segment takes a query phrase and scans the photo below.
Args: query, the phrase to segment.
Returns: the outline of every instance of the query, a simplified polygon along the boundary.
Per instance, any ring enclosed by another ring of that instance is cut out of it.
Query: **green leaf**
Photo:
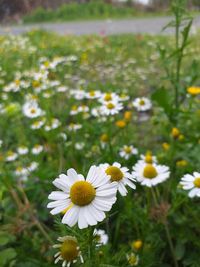
[[[175,255],[177,260],[181,260],[183,257],[185,253],[185,245],[183,243],[179,242],[178,242],[175,248]]]
[[[15,239],[13,235],[9,235],[8,233],[1,231],[0,234],[0,245],[3,246],[10,242],[11,242]]]
[[[12,248],[8,248],[2,251],[0,251],[0,265],[1,267],[5,266],[9,266],[7,264],[16,257],[17,254],[16,253],[14,249]]]

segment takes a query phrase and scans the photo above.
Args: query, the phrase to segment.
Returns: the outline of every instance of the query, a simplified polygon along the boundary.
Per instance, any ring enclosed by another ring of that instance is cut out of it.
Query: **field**
[[[176,39],[172,36],[143,36],[139,35],[105,36],[63,37],[40,31],[34,31],[22,36],[0,37],[0,100],[0,196],[1,202],[0,219],[1,223],[0,238],[0,266],[31,267],[55,267],[54,260],[59,261],[57,266],[95,266],[106,267],[129,266],[152,267],[200,267],[199,219],[200,207],[199,203],[200,191],[200,142],[199,73],[200,61],[199,34],[188,35],[191,24],[189,20],[182,35],[177,29]]]

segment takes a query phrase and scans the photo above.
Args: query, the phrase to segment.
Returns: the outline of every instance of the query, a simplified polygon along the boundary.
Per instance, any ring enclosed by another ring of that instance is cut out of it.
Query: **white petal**
[[[62,223],[65,224],[69,225],[71,227],[75,225],[78,219],[80,209],[79,207],[74,205],[74,206],[71,207],[65,214],[62,219]]]
[[[88,225],[87,221],[84,214],[84,207],[82,208],[80,208],[78,219],[78,227],[81,229],[83,229],[87,227]]]
[[[48,199],[53,200],[60,200],[67,199],[68,198],[68,194],[67,194],[63,192],[57,191],[53,191],[48,197]]]

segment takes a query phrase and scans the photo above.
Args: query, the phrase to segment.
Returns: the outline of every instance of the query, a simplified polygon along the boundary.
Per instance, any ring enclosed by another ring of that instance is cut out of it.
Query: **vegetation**
[[[200,267],[199,255],[200,169],[199,147],[200,133],[200,115],[199,111],[200,79],[199,75],[200,59],[199,34],[190,35],[191,19],[186,12],[184,0],[175,0],[172,7],[174,19],[167,27],[175,27],[176,37],[159,37],[141,35],[66,37],[40,31],[34,31],[22,36],[14,36],[0,37],[1,74],[0,111],[0,213],[0,266],[5,267],[54,267],[54,257],[59,261],[57,266],[115,267],[119,266],[162,267]],[[103,234],[93,228],[104,230]]]

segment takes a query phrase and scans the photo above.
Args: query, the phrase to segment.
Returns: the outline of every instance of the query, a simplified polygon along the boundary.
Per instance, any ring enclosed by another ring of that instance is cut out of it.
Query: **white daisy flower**
[[[31,125],[31,129],[35,130],[39,129],[44,125],[45,121],[44,119],[40,119],[42,120],[38,120],[32,123]]]
[[[39,164],[36,162],[31,162],[27,167],[27,169],[30,173],[31,172],[35,171],[38,167]]]
[[[6,157],[6,161],[8,162],[15,161],[17,159],[18,155],[18,154],[10,150],[10,151],[7,152]]]
[[[139,256],[132,252],[133,253],[127,254],[126,253],[126,257],[128,262],[130,266],[137,266],[139,262]]]
[[[149,164],[145,162],[138,161],[134,167],[133,166],[133,170],[132,174],[135,179],[143,185],[149,187],[151,187],[163,182],[169,178],[170,174],[169,167],[162,165],[158,165],[154,163],[150,164]]]
[[[121,167],[121,164],[116,162],[112,164],[114,165],[110,165],[106,163],[105,164],[101,164],[100,166],[103,170],[109,177],[112,183],[113,181],[117,182],[117,186],[118,190],[122,196],[126,196],[128,192],[126,188],[126,184],[127,185],[133,189],[137,188],[136,187],[134,183],[131,181],[135,181],[135,180],[131,174],[129,172],[128,168],[124,167]]]
[[[0,147],[2,147],[3,142],[0,138]]]
[[[82,125],[80,124],[70,123],[68,127],[68,130],[71,131],[76,131],[82,128]]]
[[[141,160],[140,158],[139,162],[147,163],[148,164],[157,163],[157,159],[155,155],[154,157],[151,153],[152,152],[148,152],[144,155],[142,155],[140,156]]]
[[[19,155],[26,155],[28,153],[29,149],[25,146],[22,146],[18,147],[17,151]]]
[[[109,115],[114,115],[119,113],[119,111],[123,109],[123,107],[122,103],[116,102],[107,102],[105,105],[104,103],[102,107],[101,105],[100,111],[101,109],[101,114],[104,115],[108,116]]]
[[[80,150],[82,150],[84,148],[85,144],[84,142],[78,142],[80,143],[75,143],[75,149]]]
[[[119,100],[119,96],[115,93],[104,93],[104,95],[103,93],[99,99],[99,103],[100,102],[104,104],[111,102],[118,102]]]
[[[34,102],[35,103],[31,102],[28,102],[24,104],[22,109],[23,111],[23,113],[26,117],[30,118],[34,118],[44,115],[44,111],[41,110],[43,109],[40,109],[38,105]]]
[[[57,128],[61,125],[61,122],[56,118],[52,118],[54,119],[50,119],[52,120],[44,127],[45,131],[48,131],[53,130]]]
[[[122,147],[119,153],[120,157],[125,158],[127,160],[133,155],[139,154],[138,153],[138,149],[137,149],[132,145],[129,146],[125,145],[124,144],[123,149]]]
[[[142,98],[137,98],[133,101],[133,105],[137,110],[138,111],[147,111],[151,109],[152,108],[152,104],[150,100],[149,99],[145,97],[140,97]]]
[[[28,170],[27,169],[20,166],[16,168],[15,173],[16,176],[26,176],[28,174]]]
[[[36,144],[32,149],[32,151],[31,149],[32,154],[36,155],[40,154],[43,150],[44,149],[42,145]]]
[[[96,246],[106,245],[108,242],[108,236],[105,231],[106,230],[97,229],[99,230],[95,229],[94,228],[94,232],[93,234],[95,238],[95,240],[97,244]]]
[[[181,180],[180,184],[182,185],[184,190],[190,190],[188,196],[191,198],[196,197],[194,196],[200,197],[200,173],[196,172],[194,172],[193,175],[189,174],[184,175],[181,179]]]
[[[81,175],[76,173],[75,169],[70,169],[67,171],[67,175],[61,174],[58,178],[54,180],[53,184],[63,191],[55,191],[50,194],[48,198],[53,201],[48,204],[47,208],[53,208],[50,213],[54,215],[65,211],[65,214],[62,219],[62,223],[68,225],[72,227],[78,222],[78,227],[81,229],[88,227],[88,225],[95,225],[105,219],[105,212],[110,210],[116,199],[117,183],[110,183],[110,177],[104,173],[101,168],[95,166],[91,166],[86,179]]]
[[[77,115],[79,113],[78,106],[74,105],[73,105],[70,111],[70,115]]]
[[[58,244],[56,244],[52,247],[60,249],[59,250],[59,252],[58,252],[54,255],[55,259],[55,263],[57,263],[61,260],[62,262],[63,260],[62,267],[70,267],[71,265],[72,264],[77,262],[77,261],[79,257],[82,264],[84,262],[82,257],[80,249],[78,245],[78,242],[76,238],[72,236],[63,236],[65,237],[60,237],[59,236],[58,241],[62,243]]]
[[[95,99],[100,97],[101,96],[101,92],[100,91],[92,90],[88,92],[87,91],[85,95],[87,99]]]

